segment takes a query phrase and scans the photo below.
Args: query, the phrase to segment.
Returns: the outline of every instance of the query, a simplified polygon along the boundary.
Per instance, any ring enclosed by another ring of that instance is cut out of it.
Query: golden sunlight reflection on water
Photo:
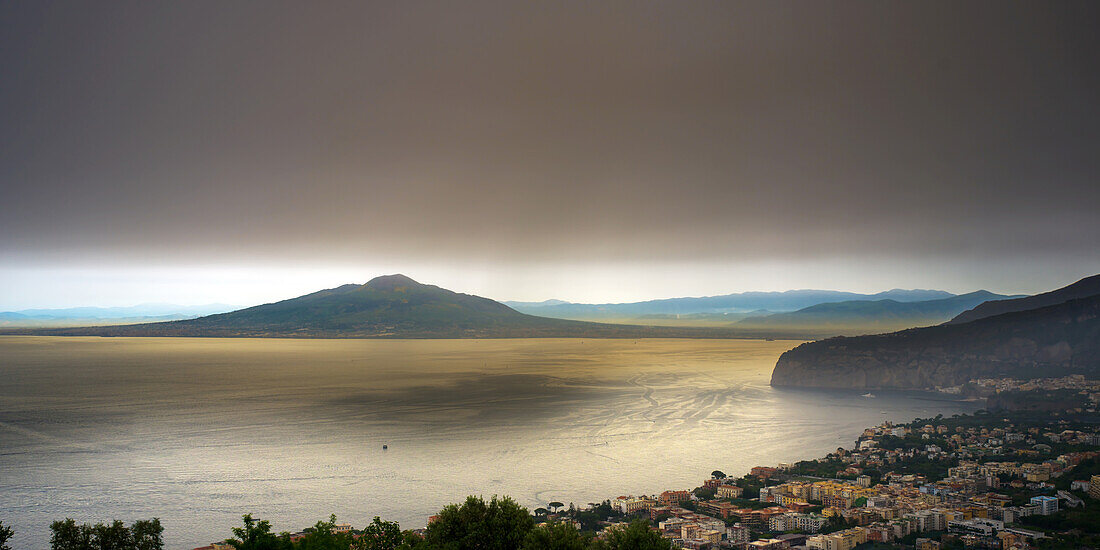
[[[226,538],[244,512],[272,520],[277,530],[298,530],[334,513],[359,527],[376,514],[416,528],[442,506],[471,494],[508,494],[531,508],[556,500],[581,504],[610,497],[696,487],[714,468],[740,474],[753,465],[812,458],[853,441],[859,429],[887,418],[897,421],[970,410],[977,406],[904,393],[862,399],[857,392],[829,393],[769,388],[770,372],[778,356],[798,342],[746,340],[325,340],[0,337],[0,509],[16,528],[18,548],[45,548],[50,520],[72,517],[82,521],[160,517],[166,526],[167,548],[190,548]]]

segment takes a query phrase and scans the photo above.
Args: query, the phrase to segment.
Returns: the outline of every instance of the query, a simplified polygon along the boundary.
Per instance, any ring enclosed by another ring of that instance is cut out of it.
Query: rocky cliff
[[[1100,377],[1100,295],[1041,308],[1002,314],[967,323],[942,325],[879,335],[830,339],[804,344],[783,354],[774,369],[771,382],[772,386],[875,389],[922,389],[960,384],[975,378],[1007,376],[1025,378],[1056,376],[1077,373]]]

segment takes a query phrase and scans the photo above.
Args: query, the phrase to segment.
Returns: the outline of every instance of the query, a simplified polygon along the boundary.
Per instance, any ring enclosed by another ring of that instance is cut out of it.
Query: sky
[[[1097,2],[430,2],[136,2],[78,3],[16,1],[0,3],[0,310],[151,302],[256,304],[398,271],[424,282],[499,299],[611,302],[747,291],[817,288],[872,292],[898,287],[1033,294],[1100,272],[1100,18]]]

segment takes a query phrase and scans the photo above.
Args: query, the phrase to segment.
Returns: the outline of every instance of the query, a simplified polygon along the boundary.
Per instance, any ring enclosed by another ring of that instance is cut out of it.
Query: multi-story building
[[[771,517],[768,521],[768,530],[774,532],[781,532],[796,529],[797,521],[794,517],[790,517],[794,514],[784,514]]]
[[[808,504],[805,500],[800,497],[789,495],[780,495],[777,502],[784,507],[790,507],[799,504]]]
[[[827,524],[828,519],[823,516],[815,514],[797,514],[797,529],[798,529],[806,533],[817,533]]]
[[[734,545],[743,544],[749,542],[750,538],[750,528],[737,523],[732,526],[727,527],[726,531],[727,537],[727,541]]]
[[[717,517],[727,518],[733,515],[740,515],[741,509],[732,503],[716,500],[710,501],[702,501],[697,504],[700,511]]]
[[[866,529],[866,534],[868,542],[891,542],[894,538],[893,531],[887,525],[881,524],[871,524]]]
[[[827,524],[828,520],[823,516],[815,514],[789,513],[769,517],[768,524],[769,530],[777,532],[784,531],[798,530],[807,533],[813,534],[818,532]]]
[[[807,547],[811,549],[820,550],[850,550],[856,546],[867,541],[867,534],[866,530],[860,527],[854,528],[836,532],[828,535],[819,535],[811,537],[807,540]]]
[[[1058,500],[1056,497],[1044,496],[1038,496],[1030,498],[1030,504],[1039,506],[1039,514],[1044,515],[1050,515],[1058,512]]]
[[[1100,500],[1100,475],[1093,475],[1090,479],[1089,484],[1088,493],[1091,498]]]
[[[685,523],[680,526],[680,538],[686,540],[697,540],[699,535],[703,530],[702,526],[694,523]]]
[[[940,542],[931,539],[925,538],[918,538],[915,542],[915,550],[940,550],[941,547]]]
[[[690,500],[691,496],[690,492],[685,490],[679,490],[677,491],[665,491],[660,494],[657,499],[660,506],[675,506],[682,502]]]
[[[612,505],[624,514],[631,514],[652,508],[657,502],[645,498],[620,496],[613,501]]]
[[[719,498],[728,498],[732,499],[739,498],[743,495],[743,489],[739,486],[728,484],[721,484],[716,489],[716,496]]]
[[[949,532],[966,535],[972,535],[985,537],[989,537],[993,536],[995,532],[1004,529],[1004,523],[996,520],[980,519],[970,519],[968,520],[953,520],[948,522],[948,528]]]
[[[916,521],[916,528],[918,532],[935,531],[941,531],[946,529],[946,518],[944,513],[940,510],[922,510],[909,515]]]
[[[763,539],[751,542],[745,546],[750,550],[783,550],[789,547],[788,543],[784,540],[780,539]]]
[[[711,529],[705,529],[699,532],[697,540],[713,544],[720,544],[722,537],[722,531]]]
[[[764,466],[751,467],[750,474],[761,479],[766,479],[774,475],[778,472],[778,469],[776,468]]]

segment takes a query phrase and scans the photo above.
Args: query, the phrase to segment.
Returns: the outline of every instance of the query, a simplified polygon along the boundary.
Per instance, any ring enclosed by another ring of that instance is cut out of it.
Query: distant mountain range
[[[798,290],[783,292],[752,292],[700,298],[680,298],[624,304],[574,304],[557,300],[541,302],[507,302],[513,306],[420,283],[400,274],[375,278],[364,285],[350,284],[279,302],[211,315],[190,315],[200,308],[229,308],[219,304],[191,307],[152,304],[123,308],[72,308],[64,310],[25,310],[0,319],[0,328],[28,327],[51,330],[51,334],[198,336],[360,337],[511,337],[515,336],[728,337],[815,338],[851,334],[864,334],[941,323],[984,301],[1009,297],[982,291],[957,296],[944,291],[896,289],[875,294],[814,290]],[[176,308],[180,313],[158,317],[124,317]],[[38,315],[33,321],[22,315]],[[810,303],[793,311],[788,309]]]
[[[1100,274],[1058,290],[1031,297],[985,302],[942,325],[869,336],[832,338],[802,345],[783,354],[773,370],[772,386],[909,389],[956,385],[981,377],[1008,377],[1030,378],[1081,374],[1100,378]]]
[[[391,275],[376,278],[363,285],[350,284],[278,302],[187,320],[118,326],[9,330],[5,332],[21,334],[115,336],[297,337],[308,338],[422,338],[562,337],[730,337],[735,335],[728,329],[629,326],[554,319],[524,314],[490,299],[450,291],[436,286],[421,284],[403,275]]]
[[[133,306],[117,307],[81,307],[54,309],[27,309],[14,311],[0,312],[0,327],[78,326],[127,324],[186,319],[239,309],[239,307],[226,304],[185,305],[161,303],[147,303]]]
[[[736,323],[737,327],[760,329],[777,329],[798,330],[833,335],[865,334],[940,324],[967,310],[990,300],[1002,300],[1015,297],[996,294],[983,290],[934,300],[904,302],[891,299],[844,301],[818,304],[792,312],[748,317]]]
[[[738,331],[765,335],[779,332],[804,338],[820,338],[832,336],[869,334],[939,324],[987,300],[999,300],[1018,297],[995,294],[984,290],[961,295],[939,290],[916,290],[895,289],[874,294],[862,294],[823,290],[798,290],[783,292],[751,292],[699,298],[679,298],[620,304],[580,304],[554,300],[542,302],[505,302],[517,310],[534,315],[567,319],[646,325],[727,327]]]
[[[899,302],[912,302],[950,298],[955,294],[939,290],[914,290],[895,289],[875,294],[865,294],[826,290],[793,290],[781,292],[748,292],[706,297],[691,297],[663,299],[629,303],[587,304],[564,302],[560,300],[549,300],[542,302],[503,302],[519,311],[535,315],[567,319],[588,320],[634,318],[655,315],[675,315],[741,313],[763,310],[774,312],[793,311],[818,304],[857,300],[893,300]]]

